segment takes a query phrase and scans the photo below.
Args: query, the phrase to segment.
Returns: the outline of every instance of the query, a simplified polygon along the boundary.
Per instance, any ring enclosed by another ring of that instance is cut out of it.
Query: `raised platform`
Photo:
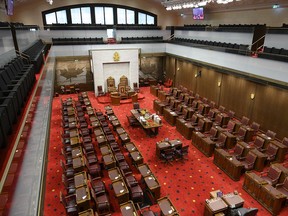
[[[111,103],[111,100],[110,95],[106,94],[105,96],[96,97],[97,101],[102,104],[107,104]],[[120,104],[123,104],[132,103],[132,99],[130,98],[126,99],[124,99],[120,100]],[[143,94],[139,93],[138,94],[138,100],[142,100],[146,97]]]

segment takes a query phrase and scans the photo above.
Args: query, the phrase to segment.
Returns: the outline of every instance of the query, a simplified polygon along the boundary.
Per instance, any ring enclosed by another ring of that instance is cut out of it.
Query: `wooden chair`
[[[108,77],[106,81],[107,83],[107,90],[109,93],[112,92],[116,92],[117,90],[115,83],[115,79],[114,78],[110,76],[111,77]]]

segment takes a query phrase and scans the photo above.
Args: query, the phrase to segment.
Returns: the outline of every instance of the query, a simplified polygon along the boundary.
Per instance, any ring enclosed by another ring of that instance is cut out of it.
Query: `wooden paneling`
[[[171,57],[167,56],[166,59],[166,81],[169,78],[173,80],[174,80],[175,66],[175,61],[176,61],[174,57]],[[174,86],[174,81],[173,84]]]
[[[253,119],[261,125],[260,130],[266,131],[269,129],[277,133],[277,137],[282,139],[283,137],[288,136],[288,129],[287,131],[288,123],[288,114],[287,110],[288,104],[288,91],[269,86],[262,85],[258,85],[255,95],[253,110]]]
[[[198,70],[201,71],[201,77],[198,77],[196,78],[197,82],[197,93],[199,93],[201,97],[205,97],[209,99],[211,102],[211,100],[217,103],[218,103],[219,96],[220,92],[220,89],[217,84],[221,80],[222,74],[218,73],[217,73],[212,69],[207,68],[203,67],[199,67]]]
[[[244,115],[245,115],[250,118],[251,118],[251,111],[253,102],[250,97],[250,94],[255,92],[255,87],[256,84],[246,80],[242,78],[236,77],[232,75],[223,74],[221,86],[221,91],[219,105],[221,105],[225,106],[227,111],[231,110],[235,112],[235,115],[240,118]]]
[[[180,85],[181,85],[189,89],[193,90],[193,86],[195,85],[194,73],[193,72],[194,68],[192,64],[186,61],[177,60],[177,65],[175,81],[175,85],[176,87]]]

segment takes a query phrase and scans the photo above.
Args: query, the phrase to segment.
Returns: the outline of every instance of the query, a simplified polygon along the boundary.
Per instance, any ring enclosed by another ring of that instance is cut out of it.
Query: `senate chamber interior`
[[[288,133],[287,129],[288,85],[288,3],[284,0],[109,0],[102,1],[49,0],[1,0],[0,5],[0,99],[0,215],[96,215],[127,216],[256,215],[288,215]]]

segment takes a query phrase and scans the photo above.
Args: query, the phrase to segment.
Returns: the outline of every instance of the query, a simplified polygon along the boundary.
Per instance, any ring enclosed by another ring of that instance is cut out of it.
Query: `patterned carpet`
[[[161,185],[161,197],[168,196],[180,214],[181,216],[200,215],[204,214],[205,199],[209,199],[209,192],[215,190],[219,189],[226,193],[238,191],[241,196],[245,200],[244,207],[254,207],[259,209],[258,215],[265,216],[271,214],[242,189],[243,181],[243,175],[240,181],[236,182],[232,180],[216,166],[213,163],[213,158],[207,158],[192,145],[191,141],[187,140],[163,119],[163,127],[159,128],[159,135],[150,139],[141,128],[133,128],[129,126],[125,114],[129,114],[133,104],[120,104],[122,105],[113,107],[114,112],[120,121],[122,126],[128,133],[131,139],[136,145],[141,152],[144,158],[144,162],[149,164],[152,171],[158,179]],[[61,125],[60,98],[56,96],[53,101],[53,107],[50,134],[50,141],[46,182],[46,191],[44,207],[44,215],[50,216],[53,215],[64,215],[65,209],[59,201],[59,194],[60,190],[64,191],[64,187],[61,178],[62,171],[59,162],[63,157],[61,154],[61,141],[60,137]],[[184,145],[189,145],[189,151],[188,160],[183,163],[179,161],[172,161],[173,165],[163,164],[156,156],[156,142],[165,138],[174,139],[180,138]],[[140,92],[146,97],[139,102],[141,108],[146,108],[153,113],[153,100],[156,98],[149,93],[149,87],[143,87]],[[114,211],[111,215],[122,215],[119,211],[119,206],[114,197],[113,192],[109,187],[109,182],[106,171],[104,171],[104,179]],[[99,104],[92,92],[88,92],[89,98],[94,108],[101,109],[104,113],[104,106],[108,104]],[[72,97],[76,99],[77,95],[59,95],[63,98]],[[154,204],[151,209],[159,212],[158,204]],[[281,215],[287,215],[288,209],[282,210]],[[133,168],[136,178],[139,178],[139,173]],[[99,160],[100,158],[99,149],[97,149]]]

